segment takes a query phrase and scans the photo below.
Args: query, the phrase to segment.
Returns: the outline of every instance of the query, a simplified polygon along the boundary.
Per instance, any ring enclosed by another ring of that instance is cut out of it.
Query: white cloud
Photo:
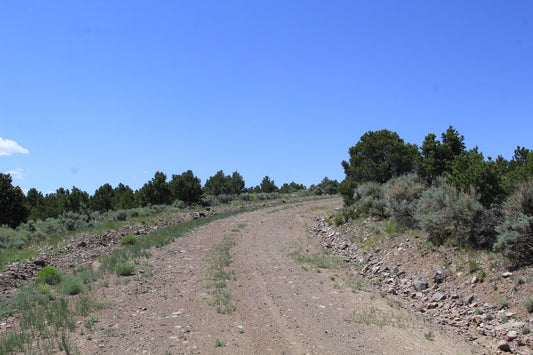
[[[6,172],[5,174],[7,174],[11,175],[14,179],[18,179],[20,180],[24,179],[23,173],[24,175],[24,170],[20,168],[16,168],[18,169],[11,170]]]
[[[3,140],[0,136],[0,156],[4,156],[11,155],[17,153],[28,154],[29,152],[28,150],[24,148],[19,145],[14,141],[7,139]]]

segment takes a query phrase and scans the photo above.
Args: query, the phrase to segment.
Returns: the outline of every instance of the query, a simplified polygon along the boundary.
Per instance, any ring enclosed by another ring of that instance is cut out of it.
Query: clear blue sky
[[[34,1],[0,0],[0,172],[11,172],[15,184],[26,190],[33,187],[44,193],[75,186],[92,194],[100,185],[123,183],[137,190],[159,170],[170,176],[191,169],[204,182],[221,168],[227,175],[236,170],[242,174],[248,187],[257,185],[266,174],[278,184],[293,181],[309,186],[326,176],[340,181],[345,177],[340,162],[348,157],[348,150],[368,130],[391,129],[406,141],[420,145],[427,133],[441,134],[451,124],[464,136],[468,149],[477,145],[486,156],[510,158],[517,145],[533,149],[533,1],[520,1],[276,1]]]

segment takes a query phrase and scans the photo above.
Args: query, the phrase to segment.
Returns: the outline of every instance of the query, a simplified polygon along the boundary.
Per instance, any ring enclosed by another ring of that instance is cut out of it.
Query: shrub
[[[128,216],[128,215],[127,211],[123,210],[118,210],[120,211],[116,211],[115,214],[114,219],[116,219],[118,221],[126,221]]]
[[[77,213],[70,211],[63,213],[59,218],[59,223],[64,231],[73,231],[89,227],[89,224],[87,220],[87,216]]]
[[[417,205],[420,198],[427,187],[415,177],[402,176],[400,177],[389,180],[385,186],[384,194],[384,198],[386,209],[391,216],[395,218],[398,222],[411,227],[416,227],[417,223],[415,216]]]
[[[186,207],[186,203],[184,201],[177,199],[172,203],[172,207],[179,209],[184,209]]]
[[[136,236],[132,235],[127,235],[121,239],[121,244],[124,245],[131,245],[136,244],[138,240]]]
[[[60,224],[58,219],[54,218],[48,218],[45,220],[38,220],[36,224],[37,228],[41,230],[47,234],[52,234],[63,230]]]
[[[529,313],[532,313],[533,311],[533,296],[531,296],[524,302],[524,306]]]
[[[353,197],[354,202],[353,205],[355,215],[360,217],[375,216],[386,217],[384,198],[384,185],[376,182],[366,182],[359,186],[355,191]]]
[[[234,200],[234,195],[230,194],[221,194],[217,196],[217,197],[221,204],[222,203],[228,203]]]
[[[203,207],[215,206],[220,204],[220,202],[216,196],[212,195],[202,195],[199,202]]]
[[[134,273],[135,267],[133,263],[129,262],[120,262],[115,265],[115,271],[118,276],[128,276]]]
[[[498,239],[494,247],[496,250],[500,250],[511,262],[515,266],[529,265],[533,264],[533,179],[528,182],[519,184],[514,193],[504,204],[504,218],[503,223],[496,228],[498,235]]]
[[[497,239],[497,234],[496,227],[502,223],[504,215],[502,209],[497,206],[493,206],[493,207],[481,210],[477,212],[474,218],[474,223],[472,236],[472,240],[475,245],[476,246],[484,248],[491,248]]]
[[[61,275],[58,269],[52,266],[47,266],[37,272],[37,276],[39,280],[45,283],[50,285],[54,285],[58,284],[61,280]]]
[[[423,192],[416,209],[415,218],[420,226],[428,235],[428,240],[435,244],[442,244],[445,240],[450,239],[456,240],[462,243],[467,243],[471,242],[473,224],[475,216],[482,208],[473,189],[469,191],[459,191],[453,186],[445,183],[440,186],[434,186],[428,189]]]
[[[59,290],[63,293],[67,295],[75,295],[81,293],[82,289],[82,282],[77,278],[71,275],[69,275],[63,280],[59,286]]]
[[[241,193],[243,194],[239,194],[236,198],[236,200],[247,201],[252,201],[254,194],[252,193]]]

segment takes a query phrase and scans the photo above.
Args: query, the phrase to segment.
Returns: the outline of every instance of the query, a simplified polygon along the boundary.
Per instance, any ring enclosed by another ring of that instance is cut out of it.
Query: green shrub
[[[121,244],[124,245],[133,245],[137,243],[138,241],[137,237],[133,235],[127,235],[121,239]]]
[[[418,202],[422,194],[426,188],[424,184],[416,177],[401,176],[400,177],[389,180],[385,186],[384,194],[384,198],[386,209],[390,215],[396,219],[400,223],[412,227],[416,227],[417,223],[415,215]]]
[[[207,207],[212,206],[216,206],[220,204],[220,202],[217,197],[218,196],[210,195],[202,195],[199,202],[202,206]]]
[[[474,244],[479,247],[486,248],[492,248],[498,237],[496,229],[503,221],[504,214],[502,208],[498,206],[493,206],[493,207],[479,211],[474,218],[474,222],[472,238]]]
[[[524,306],[529,313],[532,313],[533,311],[533,296],[531,296],[524,302]]]
[[[128,215],[127,211],[123,210],[120,210],[115,212],[115,219],[118,221],[126,221],[128,216]]]
[[[352,206],[356,215],[361,217],[372,216],[386,217],[384,197],[384,185],[376,182],[366,182],[356,188],[353,197],[354,202]]]
[[[37,272],[37,276],[39,280],[45,283],[50,285],[54,285],[58,284],[61,280],[62,278],[59,270],[56,268],[52,266],[47,266]]]
[[[520,183],[512,196],[508,198],[504,204],[504,218],[503,223],[496,228],[498,235],[498,239],[493,249],[501,251],[515,266],[529,265],[533,264],[533,179],[528,182]]]
[[[59,286],[59,291],[67,295],[75,295],[81,293],[82,289],[82,282],[77,278],[71,275],[66,276]]]
[[[459,191],[453,186],[445,183],[440,186],[434,186],[428,189],[423,192],[416,209],[415,217],[421,229],[425,231],[428,235],[428,240],[437,245],[442,244],[445,240],[450,239],[455,240],[461,243],[471,243],[474,220],[477,213],[483,209],[482,205],[480,204],[474,191]]]
[[[115,271],[118,276],[127,276],[132,275],[135,269],[135,267],[133,263],[129,262],[120,262],[115,265]]]

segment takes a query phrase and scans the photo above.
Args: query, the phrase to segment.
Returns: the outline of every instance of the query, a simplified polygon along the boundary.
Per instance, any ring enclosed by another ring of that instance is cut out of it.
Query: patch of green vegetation
[[[363,323],[369,325],[375,325],[380,327],[389,326],[401,328],[407,328],[412,322],[412,320],[406,318],[396,311],[394,313],[378,308],[372,306],[366,310],[358,311],[354,311],[351,316],[347,321],[353,321],[357,323]]]
[[[342,258],[333,255],[325,254],[324,252],[316,253],[311,254],[305,251],[305,252],[300,248],[296,249],[298,250],[293,251],[289,254],[295,261],[308,264],[313,267],[321,269],[336,269],[342,265]]]
[[[206,267],[205,271],[206,275],[211,281],[204,286],[212,290],[208,291],[209,297],[207,303],[211,306],[217,306],[217,313],[225,314],[234,312],[236,308],[230,303],[231,297],[231,292],[223,290],[227,287],[226,282],[231,279],[231,272],[227,269],[233,261],[229,250],[234,246],[234,241],[232,237],[226,236],[221,243],[213,246],[206,257]]]
[[[60,282],[62,278],[60,273],[58,269],[52,266],[47,266],[37,272],[37,278],[41,281],[49,285],[56,285]]]
[[[67,275],[62,281],[59,285],[58,289],[62,293],[68,295],[76,295],[82,292],[82,282],[76,277],[72,275]]]
[[[137,243],[138,241],[137,237],[133,235],[127,235],[121,239],[121,244],[124,245],[133,245]]]
[[[135,265],[133,263],[129,262],[120,262],[115,265],[115,273],[119,276],[128,276],[132,275],[135,269]]]
[[[524,306],[529,313],[533,313],[533,296],[530,297],[524,301]]]

